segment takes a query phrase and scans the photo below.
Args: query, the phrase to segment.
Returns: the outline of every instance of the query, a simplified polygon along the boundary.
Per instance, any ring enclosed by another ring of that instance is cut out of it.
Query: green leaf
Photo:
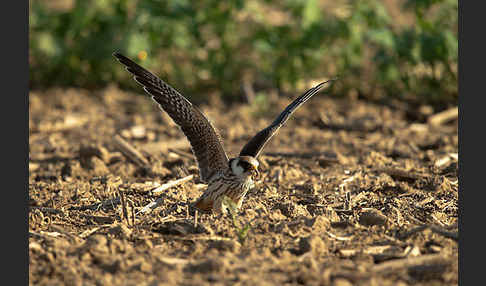
[[[306,0],[305,3],[303,14],[303,27],[308,27],[317,22],[321,20],[321,11],[319,7],[319,2],[316,0]]]

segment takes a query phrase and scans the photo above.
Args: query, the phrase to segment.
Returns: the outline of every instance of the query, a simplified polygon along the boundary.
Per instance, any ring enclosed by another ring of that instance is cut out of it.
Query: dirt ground
[[[261,180],[248,194],[239,213],[234,217],[199,214],[196,218],[188,207],[204,190],[188,144],[180,130],[149,98],[110,87],[97,93],[74,89],[55,89],[44,92],[30,92],[29,99],[29,285],[388,285],[458,285],[458,146],[457,119],[433,124],[435,111],[429,107],[410,108],[398,102],[387,106],[347,99],[335,99],[323,92],[299,109],[267,146],[260,159]],[[215,100],[201,108],[219,129],[230,157],[236,155],[249,138],[269,123],[297,94],[280,97],[270,94],[267,106],[258,104],[226,106]],[[117,134],[150,161],[151,170],[141,168],[121,150]],[[181,184],[162,191],[163,184],[186,177]],[[155,209],[143,208],[153,202],[159,203]]]

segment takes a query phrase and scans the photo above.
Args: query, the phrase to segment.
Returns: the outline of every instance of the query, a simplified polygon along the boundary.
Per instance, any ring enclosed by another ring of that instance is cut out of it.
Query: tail
[[[213,202],[208,198],[205,196],[201,196],[200,198],[190,205],[193,207],[203,212],[208,212],[212,211],[213,206]]]

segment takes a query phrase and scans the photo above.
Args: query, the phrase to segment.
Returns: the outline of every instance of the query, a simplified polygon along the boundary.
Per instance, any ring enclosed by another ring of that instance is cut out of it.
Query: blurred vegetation
[[[285,92],[301,91],[320,80],[339,75],[340,79],[333,87],[332,94],[358,96],[371,99],[397,98],[443,105],[457,104],[458,10],[457,0],[405,0],[401,1],[355,0],[330,1],[326,0],[274,0],[256,1],[230,0],[226,1],[208,0],[195,1],[181,0],[30,0],[29,33],[30,67],[30,87],[34,89],[55,86],[72,86],[95,88],[115,82],[126,88],[136,88],[127,73],[111,55],[113,51],[117,50],[132,58],[161,77],[193,100],[202,100],[207,94],[215,93],[230,101],[243,99],[244,84],[251,86],[256,92],[270,88],[278,88]]]
[[[236,204],[232,199],[227,196],[224,196],[223,199],[222,204],[222,208],[226,210],[228,216],[230,216],[235,231],[239,242],[243,246],[248,236],[248,233],[251,228],[251,226],[250,222],[248,222],[242,227],[239,221],[238,216],[238,209]]]

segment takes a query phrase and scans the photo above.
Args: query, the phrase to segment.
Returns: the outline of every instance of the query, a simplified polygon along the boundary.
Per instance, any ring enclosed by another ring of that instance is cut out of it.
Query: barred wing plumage
[[[143,89],[159,104],[160,108],[166,112],[181,129],[189,141],[198,164],[201,180],[208,182],[211,177],[217,173],[221,173],[228,168],[228,158],[223,146],[220,135],[202,112],[172,87],[150,72],[123,55],[116,52],[112,54],[118,61],[126,66],[127,71],[134,75],[134,79],[143,86]]]
[[[326,84],[336,80],[336,77],[327,81],[321,83],[310,89],[296,99],[290,104],[286,108],[270,125],[256,134],[243,148],[240,153],[240,156],[252,156],[257,159],[264,147],[269,141],[278,131],[285,123],[290,117],[295,110],[303,104],[310,98],[321,90]]]

